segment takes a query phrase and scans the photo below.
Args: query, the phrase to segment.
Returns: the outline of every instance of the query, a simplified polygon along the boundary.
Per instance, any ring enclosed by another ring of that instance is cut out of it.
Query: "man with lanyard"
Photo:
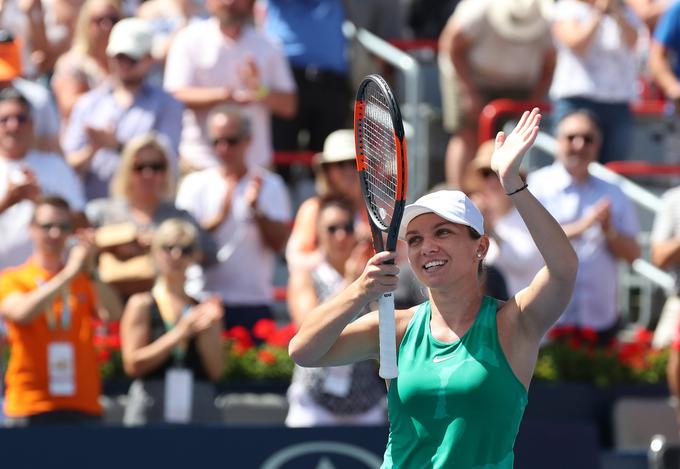
[[[93,342],[93,320],[100,304],[102,319],[118,320],[122,310],[122,304],[110,287],[100,282],[94,269],[95,251],[92,232],[77,232],[72,248],[67,251],[67,244],[73,229],[73,217],[68,204],[58,196],[38,199],[29,228],[29,235],[34,244],[32,256],[22,265],[5,270],[0,277],[0,318],[6,321],[10,346],[12,351],[6,375],[5,413],[8,426],[23,426],[97,421],[102,411],[98,401],[101,389],[97,360]]]

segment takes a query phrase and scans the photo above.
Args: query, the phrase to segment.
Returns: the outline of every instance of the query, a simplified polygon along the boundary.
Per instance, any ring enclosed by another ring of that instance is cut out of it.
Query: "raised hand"
[[[541,115],[538,108],[534,108],[531,112],[525,111],[517,125],[510,134],[506,136],[502,131],[497,134],[495,142],[495,148],[491,162],[491,167],[498,175],[506,191],[511,191],[517,189],[523,184],[519,174],[519,170],[524,155],[534,142],[539,129],[539,124],[541,119]]]

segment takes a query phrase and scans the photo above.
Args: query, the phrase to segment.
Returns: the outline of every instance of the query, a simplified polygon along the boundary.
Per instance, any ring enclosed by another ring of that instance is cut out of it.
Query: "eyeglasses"
[[[116,61],[126,63],[131,66],[134,66],[139,63],[140,60],[138,59],[125,54],[118,54],[113,57]]]
[[[160,162],[158,163],[140,163],[133,166],[133,171],[137,173],[141,173],[145,171],[145,170],[149,170],[155,173],[161,173],[167,171],[167,164]]]
[[[583,134],[576,133],[574,134],[567,134],[563,135],[563,139],[564,137],[569,143],[573,143],[575,139],[579,138],[583,140],[584,144],[589,145],[594,143],[595,141],[595,135],[587,133],[581,133]]]
[[[70,233],[73,229],[73,225],[69,223],[34,223],[37,227],[46,232],[48,232],[54,229],[58,229],[62,233]]]
[[[212,141],[212,146],[217,146],[222,144],[235,145],[239,144],[243,139],[243,135],[237,135],[235,136],[226,136],[214,138]]]
[[[95,24],[99,27],[111,27],[121,20],[120,16],[113,15],[103,15],[105,16],[92,17],[90,21]]]
[[[192,255],[195,251],[195,247],[192,243],[187,245],[163,245],[162,248],[166,253],[170,254],[177,249],[181,254],[182,257],[186,257]]]
[[[349,235],[354,233],[354,227],[353,223],[346,223],[348,224],[329,225],[326,229],[328,233],[332,235],[339,231],[343,231],[344,233]]]
[[[21,114],[8,115],[4,116],[0,116],[0,125],[5,126],[11,121],[15,121],[19,125],[24,125],[29,121],[30,117],[27,113],[19,113]]]

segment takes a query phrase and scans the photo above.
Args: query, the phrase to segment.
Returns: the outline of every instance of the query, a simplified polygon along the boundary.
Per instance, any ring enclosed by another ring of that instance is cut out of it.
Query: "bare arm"
[[[553,28],[553,34],[556,39],[577,54],[584,54],[590,46],[601,23],[604,17],[604,13],[599,10],[594,10],[593,14],[583,22],[573,19],[555,21]]]
[[[537,344],[548,329],[559,317],[571,298],[578,266],[577,256],[560,225],[528,190],[521,190],[512,195],[513,202],[523,220],[544,260],[545,264],[528,287],[517,294],[515,298],[519,312],[518,323],[520,330]],[[509,193],[515,191],[524,185],[519,175],[519,169],[524,153],[533,143],[537,134],[541,116],[536,108],[530,112],[525,112],[513,132],[507,137],[501,132],[497,136],[495,149],[491,164],[493,169],[498,173],[504,188]]]
[[[108,321],[116,321],[121,318],[123,311],[123,304],[117,292],[109,285],[101,281],[97,275],[93,275],[92,278],[99,302],[98,314],[101,319]]]
[[[652,41],[649,52],[649,69],[655,82],[662,90],[667,97],[672,100],[676,100],[680,98],[680,82],[671,68],[669,57],[669,50],[662,44],[656,41]]]
[[[680,351],[673,347],[670,352],[669,359],[667,366],[667,379],[668,385],[671,395],[675,397],[676,399],[680,398]]]
[[[196,307],[202,309],[201,321],[207,325],[203,326],[199,324],[198,328],[204,329],[196,335],[196,346],[204,367],[209,378],[213,381],[217,381],[221,378],[224,371],[224,352],[221,335],[223,310],[221,300],[216,297],[206,301]]]
[[[292,320],[296,325],[300,325],[308,313],[318,306],[318,300],[310,272],[306,269],[298,269],[291,272],[288,283],[287,298],[288,311]]]
[[[533,88],[530,98],[530,100],[539,101],[546,99],[551,84],[556,63],[556,52],[555,48],[551,46],[545,53],[544,59],[539,80]]]
[[[262,212],[256,211],[253,216],[255,222],[257,226],[265,244],[272,250],[277,252],[282,251],[285,246],[290,230],[287,222],[282,222],[270,219]]]
[[[270,110],[276,116],[284,118],[293,118],[297,113],[297,94],[293,92],[271,91],[261,100]]]
[[[145,375],[157,368],[171,356],[173,350],[185,337],[179,328],[173,328],[154,341],[150,343],[150,325],[151,321],[150,310],[152,298],[149,293],[134,294],[128,301],[122,318],[120,331],[123,365],[126,373],[134,379]]]
[[[294,361],[302,366],[335,366],[377,357],[378,349],[378,319],[377,312],[369,313],[352,322],[357,313],[385,292],[395,290],[397,283],[398,266],[382,264],[385,260],[394,258],[396,253],[382,252],[372,257],[360,277],[340,293],[312,310],[304,319],[297,333],[289,345],[289,352]]]
[[[612,227],[605,232],[607,246],[611,253],[618,259],[624,260],[630,264],[638,258],[640,257],[641,251],[638,243],[635,237],[625,235],[617,231]]]
[[[653,264],[662,269],[667,269],[676,264],[680,264],[680,237],[676,237],[669,240],[663,241],[656,241],[651,244],[651,260]]]
[[[665,11],[672,3],[673,0],[626,0],[626,3],[647,26],[652,31],[658,19],[659,19]]]

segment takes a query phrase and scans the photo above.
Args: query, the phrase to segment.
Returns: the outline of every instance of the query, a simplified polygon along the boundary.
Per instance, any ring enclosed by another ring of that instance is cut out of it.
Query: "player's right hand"
[[[397,289],[399,269],[395,264],[385,264],[386,261],[396,259],[396,252],[383,251],[372,256],[368,261],[363,271],[355,283],[359,287],[362,294],[370,301],[377,299],[382,294]]]

